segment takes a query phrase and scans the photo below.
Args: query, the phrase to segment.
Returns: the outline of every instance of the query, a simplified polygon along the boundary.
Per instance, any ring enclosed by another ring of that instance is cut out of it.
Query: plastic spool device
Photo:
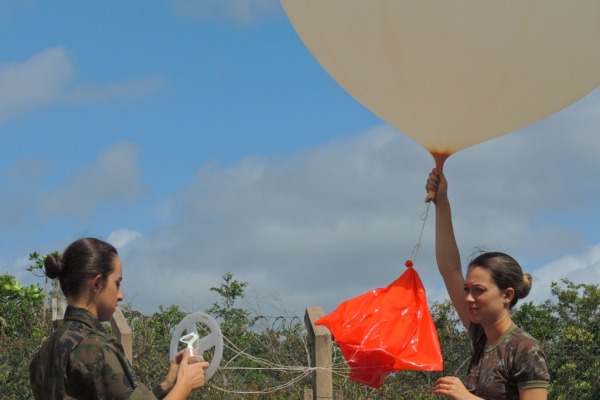
[[[223,339],[219,324],[210,316],[202,312],[196,312],[190,314],[183,318],[181,322],[175,327],[170,344],[170,358],[172,359],[179,351],[178,347],[181,338],[193,334],[199,336],[197,343],[199,350],[199,355],[206,359],[203,354],[214,347],[214,353],[209,366],[205,372],[205,380],[208,381],[213,376],[220,364],[222,358],[223,348]],[[201,337],[198,332],[197,324],[201,324],[207,327],[211,331],[208,335]]]

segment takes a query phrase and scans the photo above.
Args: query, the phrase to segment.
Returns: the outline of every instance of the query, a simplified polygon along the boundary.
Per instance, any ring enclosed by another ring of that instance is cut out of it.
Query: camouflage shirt
[[[87,399],[91,400],[156,399],[155,395],[142,385],[136,384],[136,378],[128,360],[125,358],[122,346],[105,331],[101,323],[88,310],[67,306],[63,323],[49,336],[30,364],[30,380],[35,399],[40,400]]]
[[[549,380],[546,359],[540,344],[530,335],[513,324],[501,337],[497,342],[490,346],[486,345],[487,338],[481,325],[471,324],[469,331],[475,350],[469,369],[466,386],[470,393],[487,400],[506,399],[519,399],[519,390],[531,388],[547,388]]]

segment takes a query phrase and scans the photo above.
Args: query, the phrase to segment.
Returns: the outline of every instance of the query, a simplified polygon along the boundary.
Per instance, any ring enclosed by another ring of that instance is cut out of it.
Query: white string
[[[259,367],[237,367],[225,365],[218,368],[218,371],[251,370],[262,370],[281,371],[299,374],[286,382],[258,391],[251,391],[231,390],[210,384],[211,388],[224,392],[235,394],[267,394],[290,387],[303,379],[309,375],[314,371],[321,370],[327,370],[348,381],[349,368],[345,362],[335,363],[327,367],[287,366],[280,365],[271,361],[259,358],[240,349],[227,338],[223,336],[225,342],[225,346],[237,354],[228,361],[227,365],[237,358],[243,356],[261,366]],[[410,259],[414,262],[421,247],[421,242],[429,212],[431,202],[427,202],[425,211],[421,215],[422,224],[417,243],[413,249]],[[377,365],[371,368],[379,368]],[[415,388],[415,393],[419,390]]]
[[[416,260],[417,254],[419,250],[421,247],[421,243],[423,234],[426,224],[431,203],[432,202],[427,202],[425,211],[422,213],[420,219],[422,220],[422,224],[420,232],[417,243],[413,249],[411,256],[411,259],[414,263]]]
[[[239,357],[245,357],[259,365],[258,367],[254,367],[220,366],[217,371],[219,372],[240,370],[241,371],[262,370],[279,371],[299,374],[288,381],[260,390],[246,391],[229,389],[218,386],[211,382],[209,383],[209,387],[219,391],[240,395],[261,394],[266,394],[292,387],[297,383],[308,376],[314,371],[323,370],[329,371],[349,382],[349,368],[345,362],[334,363],[326,367],[288,366],[280,365],[271,361],[259,358],[240,349],[227,338],[223,336],[226,348],[238,353],[227,362],[229,363]],[[364,368],[380,368],[376,366]]]
[[[220,391],[236,394],[263,394],[270,393],[290,387],[297,383],[309,375],[315,370],[320,368],[316,368],[301,366],[283,366],[247,353],[240,349],[227,338],[223,337],[226,343],[225,346],[237,353],[228,363],[241,356],[243,356],[252,361],[262,366],[260,367],[231,367],[226,365],[218,368],[219,371],[236,370],[267,370],[295,372],[300,374],[286,382],[258,391],[248,391],[232,390],[224,388],[211,384],[210,387]]]

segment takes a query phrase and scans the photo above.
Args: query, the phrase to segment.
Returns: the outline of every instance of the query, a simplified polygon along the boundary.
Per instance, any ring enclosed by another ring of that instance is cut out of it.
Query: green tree
[[[544,347],[551,379],[549,391],[549,399],[564,400],[572,399],[585,400],[596,400],[600,398],[600,284],[576,284],[565,278],[562,282],[563,286],[552,282],[552,294],[558,301],[547,301],[541,304],[525,303],[514,313],[515,322],[539,340]]]
[[[299,376],[298,371],[293,371],[293,367],[308,366],[305,329],[300,319],[286,316],[271,317],[254,314],[237,304],[245,299],[245,291],[248,283],[237,281],[230,272],[223,275],[223,283],[218,287],[212,287],[211,291],[216,292],[221,297],[206,312],[215,317],[220,324],[225,343],[225,347],[220,371],[211,379],[211,386],[231,391],[225,395],[221,392],[208,390],[203,393],[201,398],[206,399],[210,398],[219,399],[223,398],[286,399],[299,397],[300,387],[308,387],[310,378]],[[287,383],[295,380],[293,386]]]
[[[537,305],[532,302],[527,302],[519,304],[518,308],[514,311],[512,317],[517,325],[529,333],[535,338],[544,346],[546,346],[554,341],[559,336],[560,319],[556,313],[556,304],[548,300],[543,303]]]
[[[236,301],[245,299],[245,290],[248,284],[247,282],[240,282],[234,279],[232,272],[227,272],[222,277],[224,282],[218,287],[211,287],[210,290],[219,294],[220,300],[212,305],[206,312],[214,317],[220,322],[221,330],[232,337],[236,337],[245,332],[250,324],[249,313],[245,308],[236,307]]]
[[[166,307],[160,305],[158,311],[149,316],[143,314],[136,310],[129,304],[124,304],[121,309],[134,335],[133,348],[133,359],[134,369],[144,384],[150,387],[160,382],[166,374],[170,361],[170,343],[175,326],[187,315],[180,310],[178,305],[173,305]]]
[[[0,275],[0,334],[2,337],[13,334],[22,334],[26,332],[39,338],[40,332],[36,324],[36,319],[31,317],[39,314],[45,295],[42,289],[35,285],[24,287],[12,276],[8,274]]]
[[[42,308],[45,293],[36,285],[23,286],[12,276],[6,273],[0,276],[0,384],[3,394],[3,398],[18,399],[31,399],[31,392],[29,388],[28,373],[28,368],[33,352],[38,348],[45,333],[45,329],[49,324],[43,319]],[[10,396],[4,397],[7,392]]]
[[[220,286],[210,289],[221,297],[208,310],[220,323],[225,341],[225,350],[221,367],[207,388],[193,394],[190,399],[247,399],[268,400],[297,398],[302,390],[310,387],[310,378],[301,375],[291,367],[309,365],[306,333],[301,318],[294,317],[254,315],[239,303],[244,300],[247,283],[237,281],[231,273],[226,273]],[[560,284],[552,284],[552,299],[540,304],[522,303],[513,313],[514,321],[544,344],[551,377],[549,400],[600,400],[600,288],[598,284],[576,284],[565,279]],[[49,313],[45,313],[44,292],[36,286],[23,287],[12,275],[0,275],[0,386],[5,399],[30,399],[28,364],[44,337],[52,331]],[[469,339],[449,301],[431,305],[431,313],[437,329],[444,359],[444,372],[401,371],[388,376],[381,391],[347,380],[349,370],[338,348],[334,345],[334,386],[349,399],[434,399],[431,390],[434,381],[441,375],[453,375],[464,378],[467,361],[471,353]],[[134,333],[134,368],[142,383],[153,385],[164,377],[169,360],[168,350],[174,326],[186,315],[176,305],[161,307],[153,315],[143,315],[129,304],[121,307]],[[44,258],[32,252],[32,272],[40,270]]]
[[[550,398],[560,400],[566,399],[593,400],[600,399],[600,284],[577,284],[565,279],[562,283],[567,287],[563,288],[556,283],[552,283],[552,294],[558,298],[556,305],[557,320],[559,327],[559,333],[557,337],[548,348],[547,356],[549,360],[550,372],[553,379],[551,385]]]
[[[214,377],[216,384],[231,388],[251,387],[255,380],[265,380],[266,378],[260,369],[260,365],[253,360],[239,353],[250,349],[255,350],[256,348],[253,342],[254,334],[249,328],[252,324],[249,311],[235,304],[245,298],[245,289],[249,283],[236,280],[231,272],[227,272],[222,277],[223,281],[219,287],[213,287],[209,289],[220,296],[219,300],[205,311],[214,317],[219,323],[225,342],[222,365],[226,365],[234,373],[227,373],[223,372]],[[245,368],[247,373],[242,375],[235,373],[235,369]]]

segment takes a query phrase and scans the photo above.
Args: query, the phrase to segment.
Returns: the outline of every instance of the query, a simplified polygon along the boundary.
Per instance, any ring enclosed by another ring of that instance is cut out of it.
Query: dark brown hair
[[[61,256],[55,253],[47,255],[44,262],[45,275],[52,279],[58,278],[61,289],[66,297],[76,298],[80,295],[83,285],[86,280],[98,275],[102,275],[104,281],[114,269],[114,261],[118,254],[115,247],[101,240],[94,238],[82,238],[69,245]]]

